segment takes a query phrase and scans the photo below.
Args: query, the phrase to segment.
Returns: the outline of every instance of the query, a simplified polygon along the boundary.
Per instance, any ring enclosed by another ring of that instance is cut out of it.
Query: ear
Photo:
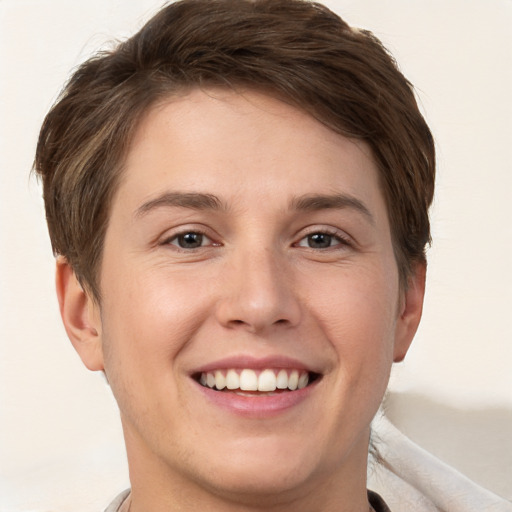
[[[416,264],[412,274],[408,280],[408,288],[402,292],[402,298],[400,304],[395,334],[395,340],[393,358],[394,362],[400,362],[404,359],[416,332],[422,315],[425,289],[426,267],[425,262]]]
[[[91,370],[96,371],[104,369],[101,336],[101,318],[98,304],[81,286],[72,268],[64,257],[58,256],[56,264],[56,287],[61,316],[67,335],[87,368]]]

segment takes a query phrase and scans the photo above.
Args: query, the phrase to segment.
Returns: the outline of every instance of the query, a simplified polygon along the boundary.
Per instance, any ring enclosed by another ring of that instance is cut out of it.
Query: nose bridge
[[[222,299],[219,305],[219,319],[225,326],[232,327],[236,326],[244,328],[252,332],[257,332],[276,325],[296,325],[300,319],[300,305],[294,293],[291,272],[286,257],[268,246],[254,245],[242,250],[236,251],[229,263],[226,284]]]

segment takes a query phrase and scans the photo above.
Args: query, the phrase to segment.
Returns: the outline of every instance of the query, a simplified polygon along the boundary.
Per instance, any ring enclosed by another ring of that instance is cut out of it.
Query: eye
[[[338,235],[333,234],[326,232],[315,232],[309,234],[302,239],[298,242],[297,246],[302,247],[306,247],[314,249],[327,249],[335,246],[342,245],[348,245],[348,242]]]
[[[199,232],[191,231],[189,232],[181,233],[169,239],[166,243],[177,246],[182,249],[194,249],[202,247],[206,245],[211,245],[212,241],[207,236]]]

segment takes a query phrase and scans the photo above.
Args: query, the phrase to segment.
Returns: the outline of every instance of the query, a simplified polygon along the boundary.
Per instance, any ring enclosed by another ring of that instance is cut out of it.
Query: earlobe
[[[417,263],[408,281],[408,287],[403,293],[396,329],[393,362],[400,362],[404,359],[416,332],[421,319],[424,299],[426,272],[426,263]]]
[[[64,257],[58,256],[56,264],[56,287],[61,316],[67,335],[87,368],[94,371],[104,370],[101,336],[101,324],[99,308],[96,302],[81,286],[72,268]]]

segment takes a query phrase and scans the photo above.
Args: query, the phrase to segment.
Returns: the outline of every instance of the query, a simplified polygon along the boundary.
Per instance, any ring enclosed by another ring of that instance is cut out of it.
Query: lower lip
[[[218,407],[228,410],[235,414],[251,418],[264,418],[276,416],[303,403],[309,397],[319,381],[315,381],[306,387],[298,390],[278,393],[274,395],[261,395],[243,396],[239,395],[234,392],[226,392],[218,391],[205,387],[194,381],[199,389],[208,400]]]

